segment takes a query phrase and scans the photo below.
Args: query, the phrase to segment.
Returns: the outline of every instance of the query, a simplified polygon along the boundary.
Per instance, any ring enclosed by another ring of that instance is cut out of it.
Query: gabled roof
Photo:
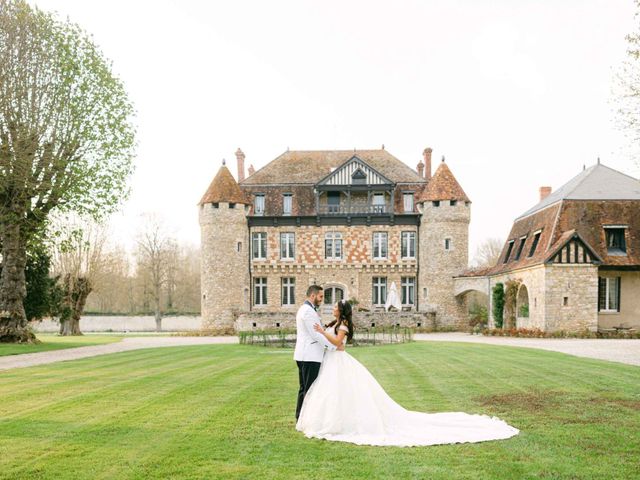
[[[214,203],[223,202],[249,204],[251,203],[240,189],[238,184],[226,166],[222,165],[200,201],[199,205],[210,203]]]
[[[443,160],[432,177],[424,190],[416,202],[443,200],[458,200],[468,202],[470,201],[466,194],[445,162],[443,157]]]
[[[365,179],[365,183],[374,185],[391,184],[395,183],[362,160],[357,155],[353,155],[350,159],[345,162],[319,181],[317,185],[348,185],[352,184],[352,176],[355,175],[363,174]]]
[[[289,185],[300,184],[315,184],[328,175],[336,168],[342,165],[355,155],[364,162],[394,183],[426,183],[425,179],[421,177],[411,168],[384,149],[378,150],[329,150],[307,151],[288,151],[282,154],[241,182],[241,186],[285,184]]]
[[[545,258],[545,262],[551,261],[556,255],[561,250],[569,243],[574,240],[578,241],[588,254],[591,260],[600,263],[602,262],[602,258],[597,253],[592,246],[587,243],[583,237],[574,229],[572,229],[563,233],[554,244],[549,249]]]
[[[621,172],[598,163],[584,170],[530,209],[517,218],[522,218],[538,211],[561,200],[640,200],[640,181]]]

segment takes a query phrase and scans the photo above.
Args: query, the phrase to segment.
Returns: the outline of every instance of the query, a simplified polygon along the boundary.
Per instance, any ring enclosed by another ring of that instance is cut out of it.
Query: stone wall
[[[234,319],[233,312],[248,309],[249,303],[249,252],[248,231],[246,217],[249,207],[237,203],[234,208],[230,208],[230,204],[221,202],[216,209],[213,204],[200,205],[199,218],[201,230],[201,248],[202,252],[201,267],[201,313],[205,327],[219,327],[232,326]]]
[[[593,331],[597,331],[598,321],[597,303],[598,295],[598,267],[590,264],[551,264],[546,267],[545,311],[546,323],[546,330],[551,331],[563,330],[568,331],[579,331],[587,329]]]
[[[516,316],[516,328],[526,328],[530,329],[537,328],[543,330],[546,328],[545,319],[545,298],[546,294],[545,285],[545,265],[539,265],[528,268],[491,277],[490,282],[489,309],[489,328],[495,328],[495,321],[493,315],[493,289],[497,283],[501,283],[506,284],[507,281],[512,280],[518,281],[525,286],[528,295],[529,313],[528,317]]]
[[[443,326],[465,326],[468,318],[464,299],[455,295],[454,278],[468,267],[468,229],[470,218],[470,205],[460,201],[453,205],[448,201],[441,201],[438,207],[427,201],[418,208],[423,213],[419,234],[419,260],[420,264],[419,285],[419,311],[436,307],[438,323]],[[445,248],[445,242],[449,238],[449,249]]]
[[[82,316],[80,322],[81,331],[86,333],[91,332],[154,332],[156,327],[154,316]],[[167,332],[172,331],[196,331],[202,328],[202,318],[198,316],[170,316],[162,319],[162,330]],[[60,328],[59,323],[49,320],[31,322],[30,324],[37,332],[58,333]]]

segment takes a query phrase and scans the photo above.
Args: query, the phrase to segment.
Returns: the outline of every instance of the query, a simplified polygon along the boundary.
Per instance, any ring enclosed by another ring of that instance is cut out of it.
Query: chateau
[[[202,317],[204,326],[242,329],[293,326],[296,309],[304,300],[307,287],[313,283],[324,286],[325,302],[322,312],[328,314],[337,300],[346,299],[355,304],[356,322],[373,326],[377,324],[459,326],[467,317],[463,296],[455,297],[455,278],[466,270],[468,261],[468,232],[471,202],[443,159],[432,176],[431,160],[432,150],[427,147],[415,171],[383,148],[378,150],[287,151],[256,172],[251,165],[245,178],[245,155],[240,149],[236,152],[237,182],[224,162],[199,203],[202,257]],[[398,292],[394,314],[383,314],[388,297]]]
[[[455,295],[462,295],[469,291],[479,291],[489,296],[490,325],[496,324],[493,312],[493,292],[498,284],[512,285],[513,296],[512,315],[505,314],[505,327],[536,328],[547,331],[617,330],[640,329],[640,181],[603,165],[599,162],[587,168],[553,193],[549,187],[540,187],[540,202],[516,218],[496,265],[481,272],[468,272],[455,279]]]

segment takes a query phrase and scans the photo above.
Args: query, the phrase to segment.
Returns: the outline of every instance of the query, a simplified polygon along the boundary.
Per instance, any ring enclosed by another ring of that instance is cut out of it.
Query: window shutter
[[[621,277],[616,277],[617,291],[617,312],[620,312],[620,308],[621,282]]]

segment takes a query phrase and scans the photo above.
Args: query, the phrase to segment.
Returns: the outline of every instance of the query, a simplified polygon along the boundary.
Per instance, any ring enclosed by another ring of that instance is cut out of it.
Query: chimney
[[[552,188],[548,186],[543,186],[539,188],[540,197],[540,201],[544,200],[552,191]]]
[[[237,160],[238,182],[242,182],[245,178],[244,171],[244,163],[245,155],[239,147],[235,153]]]
[[[421,159],[417,166],[417,172],[420,177],[424,177],[424,164]]]
[[[428,147],[423,151],[423,153],[425,168],[424,176],[427,180],[431,178],[431,159],[432,149]]]
[[[248,169],[248,175],[250,176],[254,174],[255,172],[255,170],[252,164],[251,164]]]

